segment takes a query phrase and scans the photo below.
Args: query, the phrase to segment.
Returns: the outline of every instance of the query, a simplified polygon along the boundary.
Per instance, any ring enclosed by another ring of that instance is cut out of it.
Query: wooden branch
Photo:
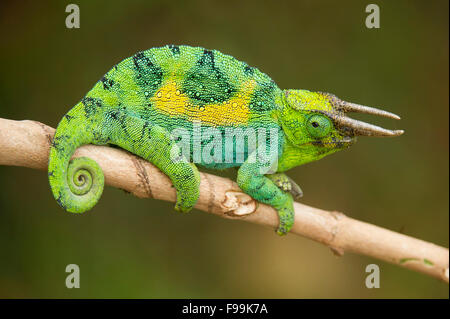
[[[329,246],[336,253],[341,255],[346,251],[369,256],[421,272],[440,279],[449,283],[449,249],[350,218],[339,212],[331,212],[295,203],[295,223],[291,233],[306,237]],[[102,146],[86,145],[77,150],[74,157],[87,156],[98,162],[104,172],[106,184],[123,189],[141,198],[153,198],[175,202],[176,195],[169,179],[153,165],[123,150]],[[236,183],[228,179],[201,172],[201,186],[200,197],[195,208],[226,218],[239,219],[275,228],[279,225],[276,212],[273,208],[256,202],[240,190]],[[55,129],[34,121],[15,121],[0,118],[0,165],[22,166],[36,169],[47,170],[49,148]]]

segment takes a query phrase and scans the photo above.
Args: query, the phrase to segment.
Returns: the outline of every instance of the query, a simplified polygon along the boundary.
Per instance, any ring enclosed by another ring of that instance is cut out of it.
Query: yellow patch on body
[[[214,103],[202,105],[197,105],[186,95],[182,93],[175,81],[169,80],[159,89],[151,99],[153,106],[161,112],[173,116],[181,116],[186,118],[191,121],[200,121],[215,126],[232,126],[248,123],[250,113],[249,104],[252,94],[256,85],[256,81],[252,80],[247,81],[242,84],[237,95],[226,101],[221,103]]]

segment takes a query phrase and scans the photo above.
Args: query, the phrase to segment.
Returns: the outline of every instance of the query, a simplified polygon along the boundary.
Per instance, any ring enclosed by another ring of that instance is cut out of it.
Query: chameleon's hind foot
[[[200,193],[200,175],[194,163],[185,163],[179,163],[175,164],[177,169],[174,173],[168,173],[168,175],[177,186],[176,188],[177,194],[177,199],[175,207],[175,210],[182,213],[186,213],[190,211],[195,205],[199,197]]]
[[[299,185],[288,176],[286,174],[282,173],[276,173],[274,174],[266,175],[276,186],[282,190],[291,194],[295,200],[299,200],[303,196],[303,192]]]

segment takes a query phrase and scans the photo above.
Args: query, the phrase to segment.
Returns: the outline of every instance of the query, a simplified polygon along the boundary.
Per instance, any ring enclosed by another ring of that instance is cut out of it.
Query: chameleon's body
[[[92,159],[80,158],[70,161],[75,149],[84,144],[114,144],[147,160],[155,165],[170,178],[177,190],[176,210],[188,211],[194,206],[198,198],[200,181],[198,171],[193,161],[198,165],[215,169],[239,167],[237,182],[242,189],[258,201],[271,205],[277,209],[280,219],[279,234],[284,234],[293,226],[293,196],[300,195],[301,189],[282,173],[293,167],[316,160],[351,145],[357,130],[340,125],[336,119],[344,115],[344,111],[336,107],[336,98],[332,95],[301,90],[282,91],[267,75],[248,65],[220,52],[185,46],[165,46],[144,51],[124,60],[111,69],[92,89],[87,95],[64,116],[58,126],[50,152],[49,165],[49,179],[53,194],[61,206],[68,211],[78,213],[91,209],[97,202],[103,190],[103,175],[99,166]],[[201,152],[206,147],[215,160],[210,161],[196,155],[195,142],[188,146],[190,155],[188,161],[175,161],[172,150],[181,150],[183,143],[173,138],[174,129],[185,129],[194,140],[196,124],[201,124],[200,132],[213,127],[223,137],[220,152],[205,143],[199,143]],[[276,133],[275,148],[269,148],[270,137],[241,149],[236,144],[243,129],[262,129]],[[248,160],[263,144],[266,148],[270,164],[277,163],[275,175],[261,173],[267,162]],[[228,139],[232,128],[235,135]]]

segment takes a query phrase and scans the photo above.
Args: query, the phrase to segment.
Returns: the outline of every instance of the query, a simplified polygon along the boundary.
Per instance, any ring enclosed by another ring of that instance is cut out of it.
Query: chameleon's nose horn
[[[391,130],[367,123],[357,120],[349,118],[345,116],[334,116],[333,120],[334,120],[338,127],[341,127],[346,129],[350,129],[354,135],[363,136],[398,136],[403,134],[405,132],[402,130]]]
[[[377,115],[381,116],[398,120],[400,120],[400,116],[396,115],[396,114],[375,108],[367,106],[357,104],[340,100],[338,103],[339,107],[345,112],[354,112],[368,114]]]

